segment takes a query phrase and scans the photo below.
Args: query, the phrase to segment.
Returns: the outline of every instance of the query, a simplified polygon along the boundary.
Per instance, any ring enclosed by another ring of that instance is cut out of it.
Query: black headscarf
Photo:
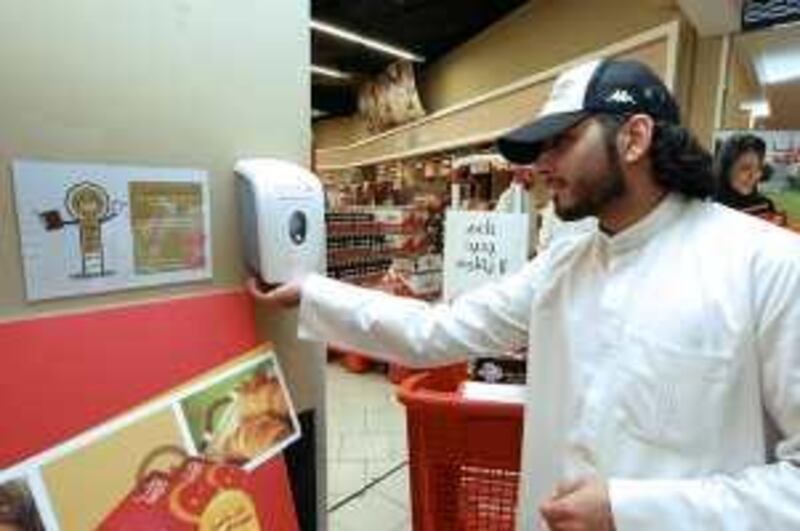
[[[755,152],[759,158],[763,162],[766,152],[766,143],[760,138],[752,134],[737,134],[727,139],[719,149],[714,169],[715,181],[715,188],[714,199],[718,202],[736,209],[756,213],[775,211],[774,203],[768,198],[759,193],[756,186],[750,194],[742,194],[731,186],[732,170],[734,165],[741,155],[748,152]],[[771,168],[764,166],[761,181],[765,180],[769,175]]]

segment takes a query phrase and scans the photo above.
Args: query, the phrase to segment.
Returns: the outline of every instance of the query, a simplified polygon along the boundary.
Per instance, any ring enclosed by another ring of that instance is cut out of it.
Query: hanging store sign
[[[800,0],[748,0],[743,7],[742,12],[742,28],[744,31],[753,30],[794,22],[800,20]]]
[[[477,211],[461,211],[451,210],[446,213],[445,226],[444,271],[444,292],[445,300],[451,300],[462,293],[517,271],[526,263],[528,256],[528,215]]]

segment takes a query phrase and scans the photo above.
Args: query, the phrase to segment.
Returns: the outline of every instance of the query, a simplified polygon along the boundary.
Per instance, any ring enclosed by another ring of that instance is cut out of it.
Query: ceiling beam
[[[311,28],[316,31],[389,55],[398,58],[415,62],[424,62],[424,58],[408,50],[363,35],[349,30],[323,21],[312,19],[311,24]]]
[[[696,29],[701,37],[717,36],[740,32],[741,27],[741,20],[743,4],[743,0],[677,0],[679,7]]]

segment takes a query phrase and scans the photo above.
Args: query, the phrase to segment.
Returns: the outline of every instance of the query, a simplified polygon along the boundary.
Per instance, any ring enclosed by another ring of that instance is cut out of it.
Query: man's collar
[[[672,224],[680,215],[688,202],[685,198],[673,192],[668,194],[645,216],[634,224],[611,236],[599,231],[598,232],[601,241],[608,245],[608,250],[614,253],[623,253],[641,246],[666,227]]]

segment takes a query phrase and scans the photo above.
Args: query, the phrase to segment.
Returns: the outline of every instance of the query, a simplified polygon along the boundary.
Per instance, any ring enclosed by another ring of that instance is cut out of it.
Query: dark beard
[[[624,195],[627,189],[623,178],[621,172],[616,171],[612,168],[603,178],[598,180],[598,184],[588,195],[569,207],[564,207],[555,200],[555,210],[557,215],[564,221],[576,221],[591,216],[597,216],[601,209],[611,201]]]
[[[564,221],[576,221],[591,216],[597,216],[603,207],[613,200],[624,195],[627,190],[623,175],[623,171],[615,143],[616,132],[605,130],[605,144],[608,163],[608,171],[604,176],[595,180],[594,187],[582,198],[570,207],[566,207],[558,204],[557,197],[554,201],[555,210],[558,217]]]

